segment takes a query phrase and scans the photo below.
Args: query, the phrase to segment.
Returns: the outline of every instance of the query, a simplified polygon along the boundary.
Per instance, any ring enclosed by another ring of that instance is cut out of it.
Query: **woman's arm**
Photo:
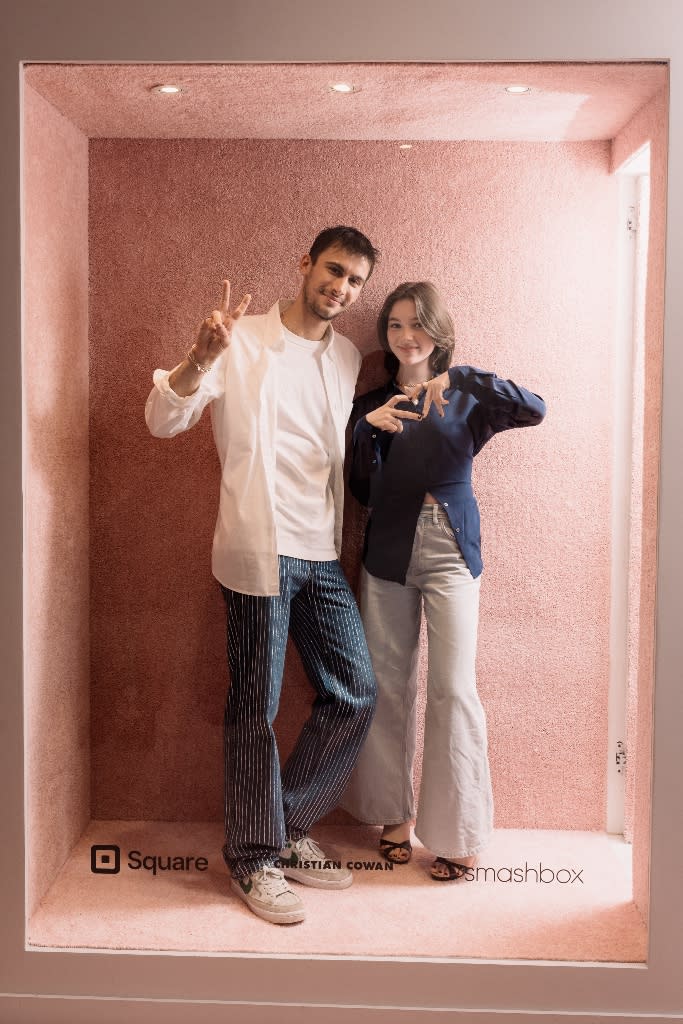
[[[364,416],[357,420],[353,430],[351,462],[351,470],[349,480],[349,486],[352,494],[363,507],[369,507],[371,479],[382,462],[382,456],[381,445],[377,437],[379,431],[375,430],[367,421]]]
[[[508,429],[538,425],[543,419],[546,412],[545,402],[540,396],[510,380],[501,379],[496,374],[468,366],[457,366],[448,370],[452,386],[466,395],[471,395],[475,402],[467,421],[474,439],[474,455],[478,453],[494,434]]]
[[[455,366],[448,371],[451,385],[466,394],[470,394],[481,404],[495,432],[510,428],[536,425],[542,421],[546,412],[545,402],[540,396],[518,385],[512,381],[501,379],[494,373],[467,366]]]
[[[356,400],[352,413],[351,421],[354,425],[351,470],[349,483],[352,494],[366,508],[370,502],[371,481],[379,474],[394,434],[402,431],[402,419],[420,420],[423,416],[417,412],[396,408],[399,404],[408,402],[404,395],[393,395],[387,399],[386,389],[378,389]]]

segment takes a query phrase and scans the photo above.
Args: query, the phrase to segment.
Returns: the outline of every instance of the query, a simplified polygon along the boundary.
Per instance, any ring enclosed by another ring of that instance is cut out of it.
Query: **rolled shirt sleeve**
[[[199,420],[207,404],[222,393],[223,368],[221,359],[214,366],[209,374],[202,378],[198,388],[191,396],[181,397],[174,392],[169,383],[170,371],[155,369],[153,376],[153,387],[145,405],[145,417],[148,428],[154,437],[169,438],[189,429]]]

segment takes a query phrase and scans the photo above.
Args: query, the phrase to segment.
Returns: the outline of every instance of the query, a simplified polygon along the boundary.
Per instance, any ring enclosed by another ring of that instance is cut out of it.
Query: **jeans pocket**
[[[450,539],[457,541],[457,538],[451,525],[449,520],[444,516],[439,516],[437,523],[439,529],[442,534]]]
[[[443,553],[447,560],[452,570],[459,575],[465,575],[470,579],[474,579],[463,555],[459,540],[460,534],[460,529],[454,529],[445,517],[440,517],[437,524],[440,535],[446,538],[450,541],[450,549],[447,554],[445,549]]]

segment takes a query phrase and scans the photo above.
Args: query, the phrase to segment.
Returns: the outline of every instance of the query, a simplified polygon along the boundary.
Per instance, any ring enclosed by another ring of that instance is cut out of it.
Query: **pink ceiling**
[[[667,81],[667,66],[654,63],[570,64],[318,64],[139,64],[135,65],[59,64],[26,66],[26,80],[88,137],[140,137],[267,138],[353,140],[399,140],[576,141],[612,138]],[[153,85],[170,82],[183,86],[181,95],[164,96],[149,91]],[[357,91],[346,95],[329,91],[331,82],[350,81]],[[531,87],[531,92],[518,97],[505,93],[505,85],[520,83]]]

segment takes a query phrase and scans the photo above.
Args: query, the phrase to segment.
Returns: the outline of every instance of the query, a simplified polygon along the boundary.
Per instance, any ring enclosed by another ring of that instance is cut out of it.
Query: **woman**
[[[414,834],[436,856],[430,872],[434,880],[456,880],[465,874],[490,839],[493,809],[484,713],[476,689],[475,667],[481,561],[478,506],[471,487],[472,460],[495,432],[540,423],[546,411],[543,399],[515,384],[469,366],[450,366],[454,345],[454,323],[437,289],[429,282],[400,284],[386,299],[378,320],[378,333],[392,381],[356,401],[351,491],[370,512],[364,547],[361,598],[363,619],[378,686],[377,712],[341,805],[361,821],[384,826],[379,851],[394,864],[406,863],[411,857],[410,830],[415,814],[411,772],[415,752],[417,671],[421,612],[424,607],[428,633],[428,672],[422,779]]]

